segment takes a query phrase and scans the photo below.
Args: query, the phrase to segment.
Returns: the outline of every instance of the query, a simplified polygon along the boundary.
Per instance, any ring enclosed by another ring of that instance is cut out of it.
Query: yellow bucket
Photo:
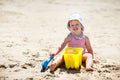
[[[74,69],[72,68],[79,69],[80,65],[81,67],[82,62],[82,58],[83,48],[66,48],[63,52],[65,63],[65,65],[67,69],[71,68]]]

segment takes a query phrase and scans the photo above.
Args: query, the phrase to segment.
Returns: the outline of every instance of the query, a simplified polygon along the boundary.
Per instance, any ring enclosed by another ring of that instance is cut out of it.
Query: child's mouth
[[[77,28],[72,29],[75,31],[76,31],[79,29]]]

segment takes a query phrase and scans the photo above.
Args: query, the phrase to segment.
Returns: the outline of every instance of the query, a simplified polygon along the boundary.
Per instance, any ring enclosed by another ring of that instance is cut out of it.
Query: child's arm
[[[86,42],[85,43],[88,53],[91,53],[92,55],[93,60],[94,59],[94,55],[93,50],[90,43],[89,39],[86,35],[85,40]]]
[[[64,41],[55,53],[50,54],[54,56],[56,55],[64,49],[69,40],[69,38],[67,36],[64,40]]]
[[[56,53],[56,55],[64,49],[67,43],[67,39],[64,40],[64,41],[58,49]]]

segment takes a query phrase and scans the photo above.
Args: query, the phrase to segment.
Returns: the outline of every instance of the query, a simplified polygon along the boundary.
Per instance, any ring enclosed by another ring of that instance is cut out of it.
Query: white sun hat
[[[82,16],[78,15],[80,14],[74,13],[76,14],[72,14],[68,19],[67,26],[69,30],[69,21],[74,20],[78,20],[82,25],[82,29],[84,32],[83,20]]]

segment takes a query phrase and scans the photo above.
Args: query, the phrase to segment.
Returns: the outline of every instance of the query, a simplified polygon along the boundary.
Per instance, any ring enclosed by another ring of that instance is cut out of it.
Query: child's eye
[[[74,24],[72,25],[70,26],[72,27],[77,27],[81,24]]]
[[[76,26],[79,26],[79,24],[76,24]]]

